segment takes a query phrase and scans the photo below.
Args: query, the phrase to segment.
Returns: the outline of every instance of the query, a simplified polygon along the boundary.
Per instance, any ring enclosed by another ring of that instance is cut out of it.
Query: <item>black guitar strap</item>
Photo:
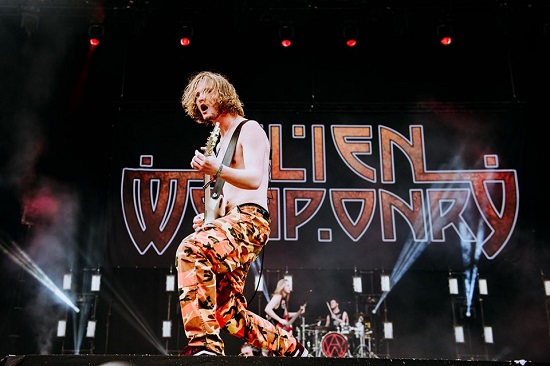
[[[229,166],[233,157],[236,145],[242,126],[248,121],[248,119],[242,121],[237,127],[234,132],[232,136],[222,162],[222,165]],[[219,177],[215,181],[213,192],[211,197],[216,200],[220,195],[225,181]]]

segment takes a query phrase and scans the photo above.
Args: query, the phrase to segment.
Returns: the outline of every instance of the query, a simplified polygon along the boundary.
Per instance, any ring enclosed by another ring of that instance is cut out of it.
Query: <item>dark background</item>
[[[105,289],[94,308],[102,327],[92,348],[86,339],[82,347],[98,353],[174,353],[186,343],[179,328],[178,338],[161,341],[159,319],[170,318],[178,322],[177,302],[162,290],[167,268],[108,268],[105,257],[110,213],[113,144],[118,120],[132,114],[186,119],[178,101],[190,73],[206,69],[222,72],[234,82],[249,115],[270,117],[352,113],[370,116],[380,113],[447,113],[452,110],[474,114],[521,112],[521,127],[511,155],[517,155],[521,191],[519,229],[512,242],[495,261],[482,261],[481,267],[490,285],[490,297],[479,302],[470,328],[475,335],[481,318],[500,329],[492,346],[473,338],[469,350],[453,344],[453,302],[447,291],[447,271],[412,270],[400,281],[385,303],[394,325],[394,340],[382,340],[379,331],[381,316],[371,319],[376,328],[375,351],[380,357],[550,360],[548,306],[541,280],[549,273],[548,218],[545,172],[547,154],[544,124],[548,121],[549,4],[543,1],[273,1],[258,5],[245,1],[184,2],[174,1],[51,1],[4,1],[0,3],[0,180],[2,247],[2,287],[1,354],[58,353],[73,349],[71,340],[60,341],[51,333],[63,309],[31,274],[25,258],[13,259],[13,248],[20,247],[39,265],[49,263],[48,257],[66,256],[46,272],[56,284],[68,267],[88,273],[101,266]],[[326,282],[351,314],[364,311],[366,296],[354,297],[347,286],[352,275],[350,269],[330,268],[308,269],[292,268],[297,286],[293,296],[294,305],[316,294],[316,301],[309,301],[308,324],[325,315]],[[27,204],[39,191],[60,198],[64,209],[46,204],[40,212],[29,212]],[[86,41],[88,28],[92,21],[100,21],[106,30],[100,46],[91,52]],[[453,24],[455,43],[444,49],[437,41],[436,27],[441,20]],[[342,45],[342,27],[352,21],[359,25],[359,43],[353,50]],[[278,43],[278,27],[288,21],[296,28],[293,47],[283,50]],[[190,21],[195,30],[191,47],[183,48],[178,45],[178,27]],[[264,296],[251,284],[246,288],[252,311],[262,312]],[[269,290],[285,270],[278,268],[264,268]],[[228,354],[238,354],[239,340],[228,339]],[[167,144],[178,144],[181,140],[167,131]],[[383,269],[373,269],[374,283]],[[379,297],[379,289],[372,289],[373,297]]]

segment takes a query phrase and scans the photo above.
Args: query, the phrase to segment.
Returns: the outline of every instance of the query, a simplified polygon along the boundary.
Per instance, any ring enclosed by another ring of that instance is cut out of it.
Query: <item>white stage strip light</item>
[[[86,335],[86,337],[90,338],[94,338],[95,337],[96,325],[96,321],[92,320],[89,320],[87,324]]]
[[[455,295],[459,294],[458,285],[458,280],[455,278],[449,278],[448,283],[449,281],[449,292],[451,295]]]
[[[101,279],[101,274],[93,274],[91,278],[91,291],[96,292],[100,291]]]
[[[175,289],[175,275],[171,274],[167,274],[169,275],[166,275],[166,292],[173,292]]]
[[[169,338],[171,337],[171,333],[172,323],[170,320],[165,320],[167,321],[163,321],[162,326],[162,337],[165,338]]]
[[[464,334],[464,330],[462,326],[455,326],[454,328],[455,338],[455,342],[458,343],[464,343],[465,341]]]
[[[387,339],[393,339],[393,324],[390,322],[384,322],[384,338]]]
[[[294,290],[293,289],[293,276],[289,274],[285,274],[284,278],[287,280],[290,286],[290,291]]]
[[[70,290],[72,285],[72,274],[70,273],[68,273],[64,275],[63,280],[63,290]]]
[[[389,292],[390,290],[390,277],[387,275],[381,275],[381,290],[384,292]]]
[[[485,343],[489,343],[490,344],[494,343],[493,338],[493,336],[492,327],[488,326],[485,326],[484,329],[484,335]]]
[[[353,279],[353,291],[356,293],[362,293],[362,280],[361,276],[354,276]]]
[[[488,291],[487,280],[485,279],[479,279],[479,291],[480,295],[488,295]]]
[[[60,320],[58,321],[57,332],[57,337],[65,337],[66,333],[66,321],[64,320]]]

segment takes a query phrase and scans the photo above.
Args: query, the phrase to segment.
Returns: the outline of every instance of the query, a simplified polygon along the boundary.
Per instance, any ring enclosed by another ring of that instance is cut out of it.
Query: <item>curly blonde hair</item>
[[[234,87],[229,81],[227,77],[218,73],[207,71],[202,71],[189,76],[188,84],[184,90],[181,100],[181,104],[189,117],[199,123],[206,123],[202,116],[202,114],[196,104],[196,92],[198,84],[203,81],[206,83],[206,89],[204,90],[212,95],[216,101],[216,107],[220,113],[233,113],[244,117],[244,105],[241,101]]]

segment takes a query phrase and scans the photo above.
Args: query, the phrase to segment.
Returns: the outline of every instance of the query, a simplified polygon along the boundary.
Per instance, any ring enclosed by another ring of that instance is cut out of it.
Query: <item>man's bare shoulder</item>
[[[244,124],[242,128],[242,132],[254,139],[264,136],[267,138],[267,135],[261,124],[259,124],[259,122],[255,120],[249,120]]]

